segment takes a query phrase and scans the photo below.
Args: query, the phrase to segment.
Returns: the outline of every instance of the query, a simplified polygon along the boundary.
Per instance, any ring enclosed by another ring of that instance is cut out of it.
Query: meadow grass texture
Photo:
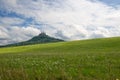
[[[13,47],[4,48],[0,48],[0,80],[120,80],[120,39],[119,37],[117,38],[95,39],[78,41],[67,42],[63,42],[46,44],[41,44],[25,46]]]

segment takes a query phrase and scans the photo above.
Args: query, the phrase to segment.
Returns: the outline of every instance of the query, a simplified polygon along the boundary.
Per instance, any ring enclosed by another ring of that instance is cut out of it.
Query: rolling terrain
[[[97,39],[83,40],[79,41],[63,42],[54,43],[42,44],[30,45],[24,46],[10,47],[4,48],[0,48],[0,80],[120,80],[120,37],[116,37],[114,38]]]

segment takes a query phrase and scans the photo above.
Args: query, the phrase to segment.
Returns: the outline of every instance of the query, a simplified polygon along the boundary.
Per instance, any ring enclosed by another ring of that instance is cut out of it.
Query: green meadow
[[[0,48],[0,80],[120,80],[120,38],[118,37],[114,38],[96,39],[86,40],[76,41],[64,42],[52,43],[46,44],[42,44],[30,45],[26,46],[12,47]]]

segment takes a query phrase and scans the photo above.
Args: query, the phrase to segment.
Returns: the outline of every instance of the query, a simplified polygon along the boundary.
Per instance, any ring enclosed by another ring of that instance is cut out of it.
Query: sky
[[[108,5],[114,6],[119,5],[120,5],[120,0],[98,0]]]
[[[85,39],[98,38],[113,37],[120,36],[120,0],[0,0],[0,45],[4,45],[19,42],[28,40],[44,31],[47,34],[53,37],[54,37],[69,41],[74,40],[80,40]]]

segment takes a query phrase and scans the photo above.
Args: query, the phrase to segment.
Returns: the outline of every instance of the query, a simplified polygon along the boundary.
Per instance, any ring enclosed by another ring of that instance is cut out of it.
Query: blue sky
[[[0,45],[8,44],[18,42],[27,40],[33,37],[34,36],[38,35],[41,31],[45,31],[48,35],[66,40],[75,40],[86,39],[103,37],[107,37],[120,36],[120,0],[63,0],[65,1],[57,0],[0,0]],[[29,5],[28,3],[29,1]]]
[[[99,0],[109,5],[116,6],[116,5],[120,5],[120,0]]]

